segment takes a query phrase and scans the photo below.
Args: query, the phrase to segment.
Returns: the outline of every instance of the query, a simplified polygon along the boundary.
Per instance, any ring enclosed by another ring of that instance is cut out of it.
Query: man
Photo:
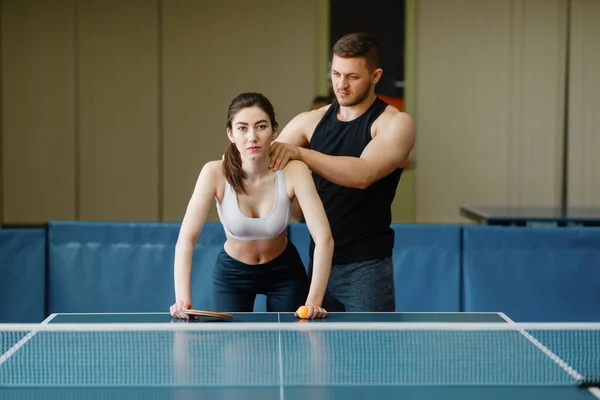
[[[304,161],[313,173],[313,178],[329,219],[335,244],[333,262],[324,307],[329,311],[356,311],[371,312],[395,310],[394,282],[392,259],[394,234],[391,228],[391,206],[403,168],[409,162],[409,155],[415,143],[415,128],[409,115],[399,111],[376,96],[375,87],[383,73],[379,63],[379,47],[374,37],[361,33],[354,33],[343,36],[334,46],[332,52],[331,79],[337,102],[319,109],[301,113],[290,121],[270,148],[271,168],[280,169],[291,159]],[[312,257],[313,245],[311,241],[310,252]]]

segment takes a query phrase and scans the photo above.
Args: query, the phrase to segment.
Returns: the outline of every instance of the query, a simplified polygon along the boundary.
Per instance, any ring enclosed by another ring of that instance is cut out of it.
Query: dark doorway
[[[387,97],[403,99],[404,93],[404,59],[405,37],[405,0],[330,0],[330,48],[344,34],[352,32],[367,32],[376,36],[381,48],[381,65],[384,72],[381,80],[376,87],[376,93]]]

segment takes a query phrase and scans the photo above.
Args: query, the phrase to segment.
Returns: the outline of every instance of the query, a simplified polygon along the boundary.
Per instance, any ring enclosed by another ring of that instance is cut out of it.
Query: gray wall
[[[199,170],[206,161],[220,157],[227,144],[223,127],[227,105],[235,95],[245,90],[262,91],[273,101],[282,127],[298,112],[308,109],[313,96],[326,90],[328,54],[328,0],[279,1],[113,0],[1,0],[1,141],[0,216],[5,224],[41,223],[51,219],[180,221]],[[573,0],[569,24],[566,0],[407,0],[406,107],[417,125],[416,170],[403,176],[393,208],[394,222],[464,223],[457,210],[461,204],[558,205],[561,197],[562,138],[565,121],[569,129],[568,190],[570,204],[600,205],[600,164],[594,157],[600,147],[600,45],[600,1]],[[569,65],[569,115],[565,115],[565,72]],[[214,206],[208,219],[216,220]],[[571,53],[567,61],[567,39]]]
[[[180,221],[198,174],[204,162],[221,157],[227,144],[224,128],[227,108],[233,97],[244,91],[262,91],[274,104],[280,124],[284,126],[294,115],[309,108],[312,99],[324,85],[317,80],[325,75],[317,69],[325,57],[317,35],[321,31],[323,1],[235,0],[223,1],[167,0],[52,0],[3,0],[2,5],[2,65],[3,79],[2,102],[2,215],[5,224],[31,224],[56,219],[155,221]],[[216,221],[214,206],[209,218]]]
[[[568,185],[569,205],[600,205],[600,163],[594,158],[600,148],[600,46],[600,2],[593,0],[572,0],[572,11],[568,25],[568,0],[460,0],[421,0],[416,2],[415,45],[415,72],[409,99],[417,126],[415,189],[415,210],[417,222],[466,222],[459,215],[459,206],[465,204],[514,205],[559,205],[561,200],[564,126],[566,117],[569,130]],[[565,74],[567,61],[569,65],[569,114],[565,113]],[[571,50],[567,59],[567,40]]]

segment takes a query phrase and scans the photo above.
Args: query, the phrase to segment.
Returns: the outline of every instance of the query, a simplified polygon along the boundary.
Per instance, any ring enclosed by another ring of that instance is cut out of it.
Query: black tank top
[[[394,198],[402,169],[397,169],[390,174],[375,182],[365,189],[348,188],[334,184],[313,173],[314,183],[322,201],[330,224],[335,245],[333,263],[346,263],[391,257],[394,240],[394,232],[391,228],[391,204]],[[359,117],[349,122],[342,122],[337,119],[338,102],[332,104],[316,127],[309,144],[309,148],[327,155],[360,157],[361,153],[371,140],[371,125],[387,107],[386,103],[378,97],[367,111]],[[311,237],[310,256],[312,257],[314,249],[314,242]]]

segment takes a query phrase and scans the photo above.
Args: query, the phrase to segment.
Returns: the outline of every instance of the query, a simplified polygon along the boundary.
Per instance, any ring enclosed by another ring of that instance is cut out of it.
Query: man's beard
[[[370,87],[368,87],[365,91],[359,94],[356,98],[352,99],[348,99],[343,102],[338,99],[338,103],[342,106],[347,107],[351,107],[357,105],[361,103],[367,98],[370,91]]]

